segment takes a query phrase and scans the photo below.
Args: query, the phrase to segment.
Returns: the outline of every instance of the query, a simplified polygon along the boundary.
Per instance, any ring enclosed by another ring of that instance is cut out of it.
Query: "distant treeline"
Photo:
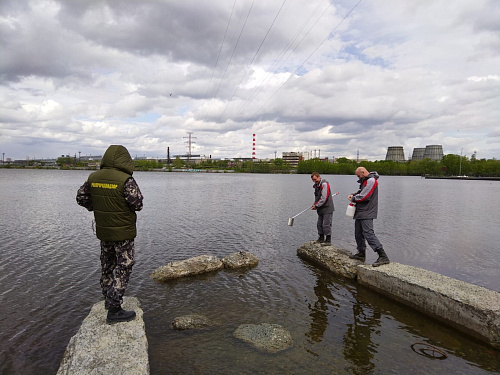
[[[340,174],[347,175],[354,174],[357,167],[363,166],[370,171],[376,171],[382,175],[421,176],[425,175],[434,176],[455,176],[486,177],[500,177],[500,160],[494,159],[478,159],[452,154],[448,154],[443,157],[441,161],[435,161],[428,159],[418,160],[412,160],[404,162],[382,161],[364,161],[358,162],[345,158],[338,158],[335,163],[318,159],[312,159],[299,162],[296,171],[300,174],[308,174],[316,171],[322,174]],[[189,168],[219,170],[231,170],[242,173],[291,173],[295,172],[294,168],[287,162],[280,158],[268,161],[252,161],[204,160],[196,163],[186,163],[178,157],[169,164],[154,160],[134,160],[135,169],[144,171],[153,170],[164,170],[169,171],[173,169]],[[56,162],[57,167],[64,169],[99,169],[99,163],[94,162],[78,161],[73,158],[58,158]],[[34,163],[26,164],[33,167],[48,167],[41,163]],[[24,168],[25,166],[8,165],[1,165],[5,168],[16,167]]]
[[[453,154],[449,154],[444,156],[441,161],[434,161],[429,159],[417,160],[412,160],[404,162],[382,161],[364,161],[358,162],[345,158],[340,158],[334,163],[312,159],[299,162],[297,169],[297,173],[306,174],[315,171],[324,174],[354,174],[357,167],[362,166],[371,171],[376,171],[382,175],[421,176],[421,175],[442,176],[455,176],[462,175],[480,177],[500,177],[500,160],[492,159],[470,159],[465,156],[461,156]]]

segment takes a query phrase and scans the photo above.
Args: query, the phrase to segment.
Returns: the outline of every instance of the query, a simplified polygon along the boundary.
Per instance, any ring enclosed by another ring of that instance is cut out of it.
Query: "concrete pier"
[[[439,320],[461,331],[479,339],[500,350],[500,293],[478,286],[422,269],[396,263],[375,267],[357,262],[356,266],[352,267],[353,260],[349,259],[347,251],[330,246],[323,246],[312,241],[305,244],[297,250],[298,256],[311,261],[339,275],[357,280],[360,284],[385,295]]]
[[[298,256],[329,270],[338,275],[351,279],[357,279],[357,267],[360,263],[347,257],[351,254],[347,250],[338,248],[333,246],[323,246],[314,242],[316,241],[312,241],[305,244],[297,250]]]
[[[78,332],[70,339],[58,371],[56,375],[98,375],[121,374],[149,375],[148,346],[142,312],[138,299],[133,297],[124,297],[123,309],[134,310],[138,316],[132,321],[110,325],[106,324],[106,318],[107,312],[104,307],[104,301],[95,304],[88,315],[84,320]]]

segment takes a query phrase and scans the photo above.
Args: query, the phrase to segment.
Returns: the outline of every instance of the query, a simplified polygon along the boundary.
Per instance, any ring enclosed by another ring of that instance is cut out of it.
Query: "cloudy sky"
[[[124,144],[133,156],[166,157],[168,146],[172,155],[187,153],[189,132],[192,137],[192,154],[220,157],[252,157],[252,134],[256,134],[256,158],[272,158],[288,151],[318,151],[317,157],[357,157],[378,160],[384,159],[389,146],[404,146],[406,158],[411,156],[413,148],[442,143],[445,154],[453,153],[500,159],[500,0],[279,0],[63,0],[4,0],[0,1],[0,151],[6,159],[49,158],[64,155],[101,155],[110,144]]]

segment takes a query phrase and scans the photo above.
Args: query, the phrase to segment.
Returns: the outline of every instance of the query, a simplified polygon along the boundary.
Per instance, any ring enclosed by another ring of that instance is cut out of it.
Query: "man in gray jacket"
[[[330,185],[324,178],[323,180],[318,172],[313,172],[310,177],[314,183],[313,187],[315,190],[315,200],[311,208],[312,210],[316,210],[318,215],[317,228],[319,236],[317,242],[320,243],[331,244],[332,220],[334,209],[334,205]]]
[[[356,193],[349,195],[348,199],[352,202],[356,203],[356,209],[354,217],[355,221],[355,237],[357,245],[357,249],[358,253],[349,257],[353,259],[359,260],[364,262],[366,257],[366,240],[370,246],[379,256],[377,260],[371,265],[374,267],[390,263],[389,259],[384,250],[382,245],[375,234],[373,228],[373,219],[377,219],[378,207],[378,181],[379,175],[375,172],[369,172],[363,167],[359,167],[356,171],[359,185],[359,189]]]

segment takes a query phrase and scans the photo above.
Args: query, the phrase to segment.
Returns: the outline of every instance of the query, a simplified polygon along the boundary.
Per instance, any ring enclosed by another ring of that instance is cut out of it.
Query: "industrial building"
[[[414,160],[421,160],[424,158],[425,152],[425,148],[414,148],[413,151],[411,159]]]
[[[282,159],[287,162],[293,167],[297,167],[299,162],[303,160],[305,160],[302,152],[283,152],[282,155]]]
[[[389,146],[387,152],[385,161],[386,160],[388,160],[396,162],[403,162],[405,161],[404,150],[402,146]]]
[[[424,148],[415,148],[413,149],[412,160],[419,160],[428,159],[436,161],[441,161],[443,157],[443,150],[442,145],[428,145]]]
[[[436,161],[441,161],[443,157],[443,149],[442,145],[428,145],[424,148],[414,148],[411,159],[414,160],[419,160],[428,159]],[[387,152],[385,160],[389,160],[397,162],[405,162],[404,151],[403,146],[389,146]]]
[[[444,155],[442,145],[427,145],[425,149],[424,155],[424,159],[429,159],[437,161],[441,161]]]

